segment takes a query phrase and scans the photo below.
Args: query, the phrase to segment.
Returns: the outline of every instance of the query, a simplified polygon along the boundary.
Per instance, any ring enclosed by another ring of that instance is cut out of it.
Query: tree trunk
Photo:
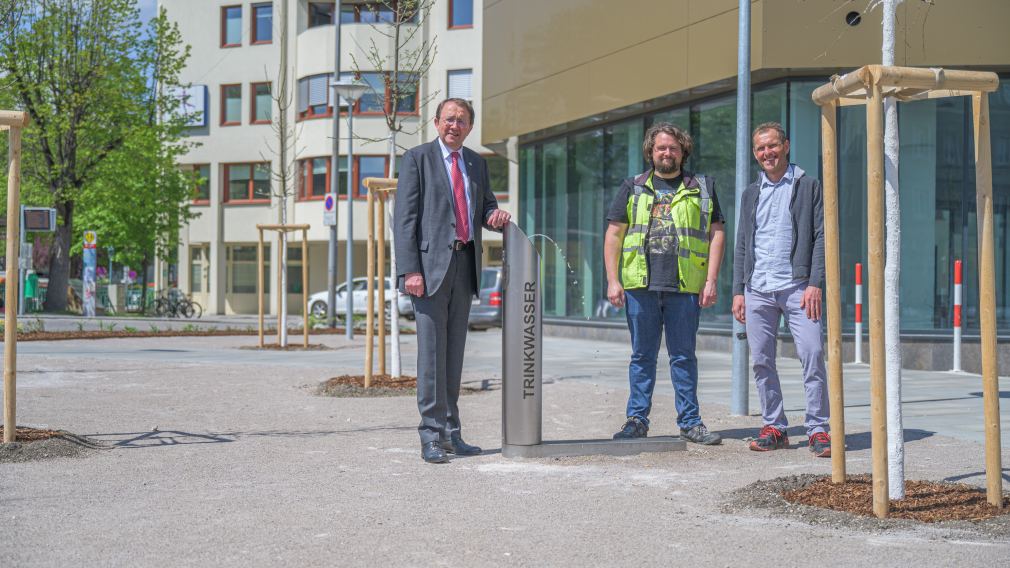
[[[53,246],[51,250],[49,280],[45,309],[49,312],[61,312],[67,310],[67,294],[70,276],[70,258],[69,254],[73,235],[73,202],[63,202],[56,205],[57,212],[63,220],[63,224],[57,226]]]
[[[390,276],[394,285],[393,287],[390,312],[391,316],[391,373],[394,378],[400,377],[401,371],[400,336],[398,302],[399,293],[397,285],[397,274],[395,250],[395,233],[392,229],[394,221],[392,215],[395,196],[388,203],[389,207],[388,216],[390,222],[385,224],[389,227],[390,265]],[[389,178],[397,177],[395,171],[396,158],[396,130],[391,130],[390,134],[389,157]],[[387,215],[385,209],[382,214]]]
[[[148,254],[145,254],[142,261],[141,268],[141,276],[140,280],[141,284],[141,289],[140,304],[142,307],[142,313],[144,313],[144,308],[147,306],[146,301],[146,295],[148,288],[148,269],[150,262],[150,258]]]
[[[887,413],[889,498],[893,500],[905,498],[904,450],[901,396],[900,283],[900,253],[901,235],[898,168],[899,150],[899,139],[896,101],[889,97],[884,102],[885,126],[884,143],[886,234],[884,281],[885,285],[884,307],[886,368],[885,376]],[[883,28],[882,61],[884,65],[894,65],[895,21],[895,12],[900,0],[883,0]]]

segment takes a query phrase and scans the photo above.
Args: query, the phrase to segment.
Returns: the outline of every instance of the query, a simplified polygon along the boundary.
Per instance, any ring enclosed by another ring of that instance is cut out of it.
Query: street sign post
[[[324,200],[324,209],[323,224],[326,226],[332,226],[336,225],[336,201],[333,194],[327,194]]]
[[[85,316],[92,317],[96,316],[96,308],[95,304],[96,296],[97,241],[96,231],[84,231],[83,242],[83,259],[84,263],[83,272],[83,310]]]

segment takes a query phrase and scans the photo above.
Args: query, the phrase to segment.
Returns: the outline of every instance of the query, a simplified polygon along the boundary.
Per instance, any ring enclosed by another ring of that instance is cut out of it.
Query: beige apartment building
[[[340,118],[337,281],[345,281],[345,237],[348,215],[354,216],[354,276],[365,276],[366,192],[360,181],[366,177],[385,177],[388,165],[388,134],[382,112],[386,97],[383,76],[389,69],[369,69],[364,51],[374,42],[383,56],[391,54],[391,41],[386,36],[391,14],[375,1],[344,0],[338,15],[333,1],[295,0],[253,1],[229,0],[160,0],[192,51],[181,81],[190,86],[182,93],[197,112],[187,138],[198,145],[189,151],[180,165],[197,170],[207,182],[199,187],[191,209],[199,215],[182,230],[177,271],[178,287],[189,293],[212,314],[256,313],[256,224],[279,222],[280,207],[286,207],[288,223],[309,223],[308,259],[301,259],[299,236],[289,242],[288,299],[290,313],[301,313],[302,262],[308,262],[308,294],[326,290],[329,228],[323,225],[324,197],[329,190],[333,107],[328,86],[334,69],[334,16],[340,16],[341,75],[352,73],[352,54],[360,64],[361,79],[377,88],[355,104],[352,174],[355,178],[350,205],[345,198],[348,147],[346,115]],[[474,101],[478,116],[468,146],[487,156],[500,203],[506,210],[516,200],[508,172],[517,167],[480,144],[482,137],[482,84],[481,59],[484,9],[480,0],[435,0],[428,18],[411,25],[421,26],[416,38],[436,45],[432,64],[413,97],[399,102],[397,111],[405,120],[407,131],[398,135],[399,151],[436,138],[432,122],[436,101],[451,95]],[[295,125],[296,178],[293,197],[279,199],[270,173],[278,167],[276,121],[279,111],[270,91],[280,75],[280,5],[286,1],[288,9],[288,55],[294,96],[287,115]],[[269,306],[276,306],[278,249],[275,237],[267,255]],[[498,234],[487,234],[484,254],[491,263],[501,257],[501,242]]]

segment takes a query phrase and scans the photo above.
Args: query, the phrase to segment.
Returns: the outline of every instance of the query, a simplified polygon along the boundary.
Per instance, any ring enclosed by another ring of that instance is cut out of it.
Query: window
[[[299,185],[300,189],[299,198],[304,199],[320,199],[326,196],[329,191],[331,180],[330,172],[331,168],[330,156],[304,159],[299,162]],[[338,186],[338,197],[343,194],[346,183],[346,155],[338,158],[340,172],[337,180]]]
[[[331,116],[332,110],[329,99],[331,74],[319,74],[299,79],[298,84],[298,113],[299,119],[326,117]]]
[[[210,172],[210,166],[207,164],[186,166],[192,176],[194,185],[193,200],[194,204],[209,204],[210,198],[210,190],[209,186]]]
[[[405,73],[399,73],[398,86],[399,91],[396,106],[398,114],[407,114],[416,113],[418,109],[418,105],[417,88],[419,84],[419,79],[416,75]],[[390,92],[388,97],[392,98],[392,92]]]
[[[383,113],[385,106],[385,97],[386,89],[384,73],[378,72],[366,72],[360,74],[359,79],[369,85],[372,88],[359,98],[356,110],[357,113]]]
[[[331,181],[330,172],[331,168],[330,156],[299,160],[299,199],[322,199],[328,194]],[[358,188],[355,196],[362,197],[367,195],[367,190],[361,182],[366,177],[385,177],[388,165],[388,160],[386,156],[354,156],[354,173]],[[340,156],[338,162],[339,171],[337,181],[337,187],[338,199],[346,199],[347,156]]]
[[[287,269],[287,294],[301,294],[303,282],[302,279],[302,255],[301,242],[288,246],[287,261],[286,267]],[[288,243],[293,242],[289,235]]]
[[[226,6],[222,8],[221,19],[221,47],[236,47],[241,45],[241,14],[242,10],[241,6]]]
[[[473,0],[449,0],[449,29],[473,28]]]
[[[230,164],[224,167],[224,176],[226,188],[225,202],[260,202],[269,201],[271,194],[271,172],[269,163],[258,163]]]
[[[388,158],[384,156],[360,156],[355,158],[357,173],[355,177],[357,182],[358,189],[357,196],[367,196],[367,189],[363,183],[364,179],[370,177],[377,177],[382,178],[386,176]]]
[[[220,122],[222,126],[238,125],[241,124],[241,85],[237,84],[230,85],[221,85],[221,118]]]
[[[251,4],[252,14],[251,28],[252,44],[268,44],[272,42],[272,3]]]
[[[272,117],[272,110],[271,83],[253,83],[251,86],[251,118],[250,122],[253,124],[267,124],[271,123]]]
[[[328,74],[320,74],[298,79],[298,114],[299,120],[332,116],[332,105],[329,97],[332,90],[329,85],[332,75]],[[371,90],[365,92],[356,102],[354,111],[356,115],[367,115],[384,114],[387,104],[392,98],[392,90],[386,80],[388,74],[381,72],[365,72],[358,75],[348,72],[340,73],[340,80],[356,78],[370,86]],[[398,114],[418,114],[418,90],[419,82],[415,75],[401,73],[399,84],[400,92],[398,96],[397,109]]]
[[[399,7],[396,0],[373,0],[352,4],[344,2],[341,6],[341,23],[392,23],[396,21],[396,11]],[[416,9],[413,13],[405,13],[401,16],[404,22],[417,22],[420,17]],[[416,7],[417,1],[406,3],[407,8]]]
[[[308,2],[308,28],[328,25],[332,25],[333,21],[333,15],[335,8],[335,2]],[[354,8],[351,6],[344,6],[348,8]]]
[[[392,98],[391,88],[387,83],[387,74],[382,72],[366,72],[360,74],[359,79],[369,85],[371,89],[359,99],[355,110],[356,114],[383,114],[387,108],[387,104]],[[418,110],[418,81],[415,76],[402,72],[399,76],[399,98],[397,105],[397,114],[416,114]]]
[[[460,70],[451,70],[447,72],[447,98],[459,98],[467,100],[472,100],[472,69],[462,69]]]
[[[209,292],[209,284],[207,281],[209,278],[209,249],[205,246],[193,246],[190,250],[190,293],[202,293]]]
[[[507,159],[496,154],[484,156],[488,167],[490,183],[490,188],[499,201],[508,199],[509,190],[508,179],[509,163]]]
[[[257,245],[230,245],[225,248],[227,252],[226,273],[226,293],[233,294],[255,294],[257,291],[258,273]],[[263,247],[263,255],[264,293],[270,293],[270,245],[265,243]]]

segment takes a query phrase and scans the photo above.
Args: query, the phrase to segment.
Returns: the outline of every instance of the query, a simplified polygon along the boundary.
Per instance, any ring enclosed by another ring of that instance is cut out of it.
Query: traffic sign
[[[336,202],[333,194],[327,194],[324,200],[324,211],[323,222],[324,226],[336,226]]]
[[[93,249],[97,247],[97,235],[95,231],[90,231],[84,231],[83,244],[83,249]]]

